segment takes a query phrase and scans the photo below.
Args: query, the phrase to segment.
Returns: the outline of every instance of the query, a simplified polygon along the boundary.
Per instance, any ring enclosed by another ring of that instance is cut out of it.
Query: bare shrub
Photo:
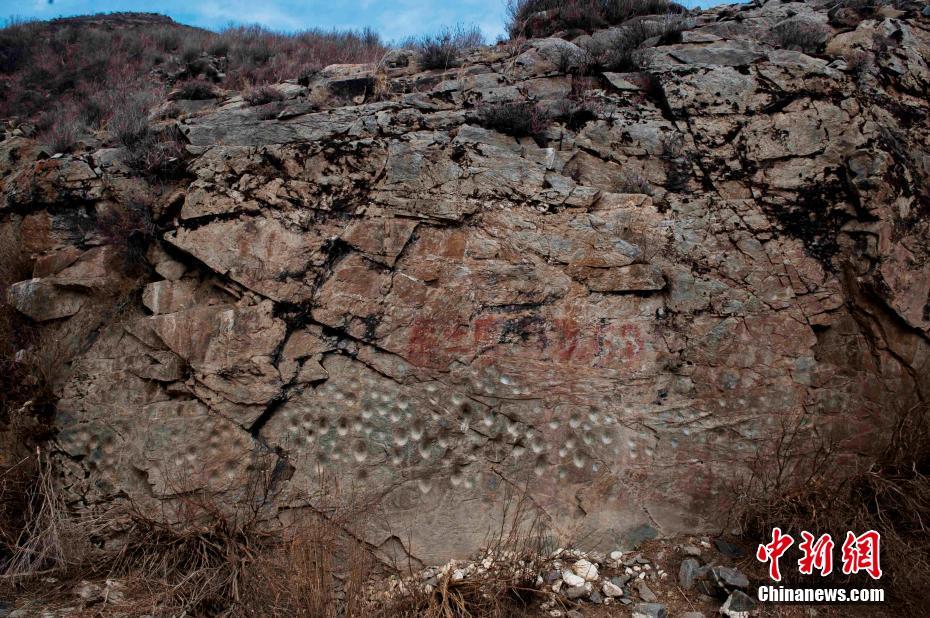
[[[682,6],[668,0],[508,0],[508,31],[511,37],[537,37],[548,36],[560,30],[582,29],[588,31],[608,25],[617,25],[637,16],[650,15],[683,14],[688,11]]]
[[[276,101],[262,106],[258,113],[258,117],[262,120],[271,120],[277,118],[286,108],[284,101]]]
[[[81,135],[85,132],[86,128],[79,111],[72,106],[62,106],[54,111],[49,112],[50,124],[40,135],[40,139],[55,153],[69,153],[75,148]]]
[[[435,34],[420,37],[405,41],[402,46],[417,49],[419,65],[423,69],[446,69],[457,65],[460,54],[466,50],[482,45],[484,41],[483,35],[476,26],[466,27],[460,25],[453,28],[445,28]]]
[[[823,45],[831,29],[823,23],[798,19],[785,21],[773,27],[770,32],[775,44],[779,47],[809,53],[815,52]]]
[[[549,530],[549,522],[528,499],[525,489],[519,496],[513,496],[503,503],[499,528],[489,531],[483,550],[473,560],[483,567],[460,579],[454,578],[452,569],[441,573],[435,586],[425,589],[414,574],[399,584],[400,593],[388,597],[377,606],[381,615],[405,615],[435,618],[475,616],[494,618],[535,615],[530,613],[531,605],[546,594],[538,589],[535,580],[538,574],[552,558],[554,547]]]
[[[548,116],[551,121],[563,123],[569,129],[573,131],[578,131],[587,123],[597,118],[599,113],[601,113],[601,107],[599,104],[581,99],[582,94],[573,95],[578,98],[570,98],[559,102],[548,109]],[[575,84],[573,81],[573,93]],[[581,78],[582,81],[588,78]]]
[[[164,179],[177,178],[183,176],[188,156],[183,138],[176,126],[168,125],[156,128],[150,128],[145,137],[129,149],[130,163],[137,170],[154,178]]]
[[[270,607],[275,615],[333,618],[337,616],[360,616],[369,608],[368,589],[369,580],[378,574],[378,563],[370,549],[357,535],[366,525],[368,514],[375,506],[372,500],[360,494],[344,493],[338,483],[319,474],[319,489],[312,498],[313,508],[304,510],[296,520],[278,533],[268,551],[259,554],[244,583],[248,605],[256,610]]]
[[[89,551],[88,535],[89,529],[88,522],[69,516],[62,497],[57,488],[49,457],[38,448],[34,454],[34,461],[22,461],[19,465],[26,467],[35,466],[34,480],[21,496],[11,496],[8,490],[4,498],[18,500],[24,510],[22,514],[22,526],[16,539],[7,546],[8,557],[0,564],[0,575],[4,580],[15,581],[35,577],[42,574],[60,572],[76,564],[77,559]],[[2,539],[8,542],[13,539]]]
[[[180,51],[179,55],[182,62],[188,65],[190,65],[199,59],[202,53],[202,42],[195,39],[190,39],[185,41]]]
[[[189,480],[175,482],[174,497],[168,510],[170,524],[131,504],[123,546],[111,560],[107,575],[136,582],[144,597],[161,611],[199,615],[269,615],[317,617],[360,616],[367,603],[366,586],[375,561],[368,547],[355,535],[374,506],[371,501],[342,492],[338,483],[321,475],[318,489],[305,497],[312,507],[289,513],[296,517],[282,526],[272,526],[273,500],[277,490],[276,456],[256,453],[246,485],[234,505],[227,499],[193,487]]]
[[[115,96],[116,110],[108,122],[108,128],[118,142],[126,149],[129,164],[138,171],[157,178],[171,178],[182,174],[187,157],[184,141],[177,128],[171,125],[159,127],[153,126],[149,121],[149,109],[152,103],[152,93],[147,91],[136,92],[126,91]]]
[[[282,101],[284,98],[280,91],[273,87],[265,85],[250,89],[243,95],[244,100],[251,106],[258,106],[273,102]]]
[[[874,464],[845,478],[837,479],[836,471],[844,469],[835,445],[823,442],[811,442],[801,419],[785,421],[777,434],[770,451],[763,452],[752,466],[752,473],[739,490],[737,506],[738,520],[745,536],[752,541],[769,542],[772,528],[777,527],[797,538],[803,529],[816,534],[830,533],[833,539],[844,539],[847,531],[859,533],[874,529],[881,533],[881,557],[884,570],[882,581],[894,605],[919,615],[930,600],[930,462],[930,419],[924,403],[898,413],[896,426],[887,437],[887,445]],[[837,568],[824,585],[870,587],[873,582],[865,575],[844,576]],[[792,570],[786,574],[786,586],[794,583],[799,574]]]
[[[157,230],[152,218],[152,211],[151,204],[140,200],[134,200],[113,207],[100,216],[97,221],[98,232],[102,240],[122,253],[129,267],[135,266],[144,262],[147,249],[154,237]]]
[[[550,125],[550,119],[547,113],[534,102],[518,102],[488,104],[482,105],[475,110],[472,117],[477,124],[486,128],[516,137],[534,136],[544,131]]]
[[[633,170],[625,170],[617,180],[613,188],[614,192],[621,193],[632,193],[649,195],[653,195],[655,190],[651,184],[640,172]]]
[[[0,324],[0,572],[4,569],[27,524],[28,490],[36,485],[37,473],[35,454],[26,438],[30,432],[32,412],[49,404],[52,399],[51,390],[44,381],[40,383],[41,374],[32,375],[31,368],[21,351],[30,347],[36,339],[35,329],[6,301],[10,284],[32,277],[31,262],[18,250],[18,241],[12,229],[0,227]]]
[[[203,80],[194,79],[181,83],[172,96],[177,99],[192,100],[204,100],[218,97],[216,90],[212,84]]]
[[[867,52],[863,50],[852,50],[843,55],[846,62],[847,68],[855,77],[860,78],[871,70],[874,63],[871,55]]]
[[[690,21],[674,15],[666,15],[662,21],[642,19],[632,20],[617,29],[604,44],[593,43],[589,46],[590,64],[610,71],[628,72],[642,70],[645,66],[647,57],[646,44],[651,42],[657,45],[669,44],[679,41],[681,33],[690,27]]]
[[[147,136],[149,127],[148,112],[152,99],[147,91],[133,91],[128,88],[113,97],[115,110],[107,124],[109,130],[120,144],[128,149],[133,147]]]
[[[660,141],[661,147],[660,159],[666,164],[666,188],[670,191],[682,193],[686,190],[691,174],[691,162],[685,151],[684,136],[680,133],[670,133],[663,136]]]

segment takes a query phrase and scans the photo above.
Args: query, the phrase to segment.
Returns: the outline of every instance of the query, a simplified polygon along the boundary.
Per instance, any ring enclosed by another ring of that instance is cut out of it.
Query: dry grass
[[[546,521],[526,498],[506,502],[499,527],[488,535],[488,544],[464,579],[455,577],[453,568],[439,571],[427,587],[419,574],[410,571],[389,594],[381,594],[387,587],[386,574],[392,568],[379,562],[368,545],[357,537],[373,507],[371,502],[340,493],[337,483],[325,482],[311,501],[316,506],[294,516],[292,524],[274,518],[275,466],[259,464],[253,467],[254,483],[235,505],[223,497],[195,490],[177,493],[158,515],[131,502],[96,515],[79,517],[69,512],[57,490],[50,460],[40,452],[41,479],[32,492],[28,520],[4,565],[3,584],[15,585],[20,596],[34,599],[44,606],[74,604],[74,589],[83,581],[115,583],[120,594],[105,607],[94,604],[95,615],[127,614],[255,616],[293,616],[327,618],[363,616],[493,617],[532,615],[540,600],[552,596],[539,591],[535,579],[553,555]],[[42,582],[49,576],[59,581],[52,591]],[[118,542],[106,547],[91,540],[114,539]]]
[[[377,615],[390,616],[422,616],[428,618],[498,618],[533,615],[540,601],[550,596],[538,589],[535,578],[551,559],[555,548],[549,534],[549,522],[528,499],[525,489],[522,494],[505,501],[501,512],[499,528],[489,532],[484,551],[474,558],[473,567],[465,577],[458,578],[453,563],[443,569],[434,569],[436,574],[426,583],[415,572],[400,581],[395,593],[377,605]]]
[[[799,419],[784,425],[769,457],[760,456],[752,475],[741,489],[738,502],[739,522],[746,536],[754,542],[769,542],[772,528],[777,526],[798,540],[800,531],[806,530],[816,535],[830,533],[839,546],[849,530],[859,534],[872,529],[881,532],[881,557],[884,573],[881,583],[899,615],[918,615],[930,602],[930,445],[930,422],[926,405],[921,405],[902,412],[883,452],[870,467],[841,480],[836,479],[836,471],[842,468],[835,452],[828,444],[810,450],[809,439]],[[865,575],[845,576],[836,569],[826,585],[872,587],[876,584]],[[785,576],[787,585],[800,576],[792,568]]]
[[[32,598],[43,605],[74,602],[70,592],[82,581],[119,581],[120,595],[113,610],[131,614],[257,616],[301,616],[312,618],[359,616],[368,613],[368,581],[377,563],[368,546],[355,537],[354,528],[362,524],[369,506],[345,498],[334,483],[326,482],[313,501],[318,505],[289,526],[276,523],[273,499],[277,477],[272,456],[258,456],[244,494],[235,500],[198,489],[184,490],[181,484],[172,498],[163,502],[161,512],[129,502],[92,515],[78,515],[68,509],[62,499],[47,455],[38,452],[39,482],[24,492],[27,504],[23,526],[12,543],[4,543],[0,591],[16,589],[22,597]],[[43,581],[52,576],[59,582],[52,591]],[[117,541],[106,548],[100,543],[104,538]],[[183,485],[193,487],[190,479]]]
[[[331,506],[324,513],[316,512],[307,513],[299,521],[280,532],[273,551],[262,552],[255,562],[245,583],[248,592],[250,615],[260,615],[263,610],[274,615],[329,618],[339,616],[361,616],[370,610],[368,595],[369,579],[378,571],[378,563],[367,545],[354,535],[364,524],[367,515],[349,502],[340,504],[330,496]]]
[[[72,105],[63,105],[46,115],[48,125],[39,136],[40,141],[46,144],[53,153],[67,153],[73,150],[82,134],[86,131],[86,125],[81,112]]]
[[[38,484],[40,466],[34,448],[35,444],[48,436],[48,422],[51,417],[55,400],[47,367],[37,361],[35,354],[30,353],[39,338],[36,329],[6,302],[8,289],[11,284],[32,277],[31,261],[17,250],[18,242],[10,228],[4,228],[0,236],[0,566],[9,559],[9,548],[15,546],[29,522],[35,503],[30,493]]]
[[[44,574],[60,573],[80,564],[84,555],[90,551],[89,537],[90,527],[87,520],[78,520],[68,516],[62,497],[56,486],[49,455],[37,447],[29,459],[17,462],[16,467],[29,468],[35,471],[32,481],[18,501],[23,509],[22,526],[15,536],[4,534],[2,539],[6,556],[0,563],[0,578],[6,583],[35,578]],[[4,498],[14,498],[7,487]],[[6,472],[15,472],[15,468]]]

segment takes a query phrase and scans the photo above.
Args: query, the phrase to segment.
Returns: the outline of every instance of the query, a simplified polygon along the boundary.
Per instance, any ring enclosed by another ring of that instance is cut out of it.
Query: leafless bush
[[[0,74],[10,74],[24,65],[29,59],[32,53],[32,42],[40,27],[37,22],[10,19],[0,31]]]
[[[173,94],[173,97],[177,99],[194,100],[203,100],[217,98],[217,92],[213,85],[203,80],[194,79],[185,82],[180,85]]]
[[[635,193],[640,194],[653,195],[655,191],[653,187],[645,177],[640,172],[633,170],[625,170],[617,180],[613,188],[614,192],[623,193]]]
[[[230,505],[228,497],[216,496],[194,486],[190,478],[177,481],[168,523],[135,506],[130,506],[124,544],[110,564],[107,575],[136,583],[139,595],[161,611],[199,615],[332,617],[361,615],[367,605],[366,586],[375,561],[367,545],[356,536],[373,504],[358,496],[343,494],[337,482],[320,476],[318,490],[306,498],[314,507],[308,507],[291,523],[276,527],[270,525],[277,480],[273,454],[257,455],[243,492],[236,503]]]
[[[852,50],[843,55],[846,62],[847,68],[852,74],[858,78],[869,72],[874,63],[872,57],[868,52],[861,50]]]
[[[108,128],[115,138],[126,150],[130,164],[138,171],[157,178],[170,178],[181,174],[187,157],[183,139],[176,127],[170,125],[161,127],[152,126],[149,121],[149,109],[152,103],[152,94],[146,91],[136,92],[129,91],[118,94],[115,98],[117,108],[108,124]]]
[[[563,123],[569,130],[578,131],[587,123],[597,118],[602,111],[601,105],[595,102],[583,99],[584,90],[577,84],[588,78],[576,78],[573,82],[573,97],[560,101],[548,109],[548,116],[551,121]],[[576,85],[580,91],[576,91]]]
[[[685,152],[684,136],[680,133],[671,133],[663,136],[660,141],[661,147],[660,159],[666,164],[666,179],[665,186],[669,191],[678,192],[684,192],[687,188],[691,173],[690,161]]]
[[[121,589],[120,610],[129,614],[261,616],[297,616],[316,618],[364,615],[370,607],[368,582],[377,563],[368,546],[356,536],[375,503],[361,494],[343,493],[337,483],[321,475],[318,489],[305,497],[309,506],[289,521],[274,525],[274,502],[279,480],[275,455],[264,451],[253,453],[250,467],[235,500],[204,489],[198,474],[184,474],[168,480],[172,497],[163,499],[160,510],[128,500],[86,516],[67,509],[55,482],[47,455],[40,451],[33,460],[42,463],[37,484],[17,486],[21,495],[12,497],[29,502],[9,553],[0,544],[0,587],[14,583],[30,597],[45,597],[49,591],[40,577],[56,577],[60,590],[72,590],[80,580],[117,580]],[[109,545],[98,542],[105,538],[120,541]]]
[[[181,31],[172,26],[159,26],[151,30],[149,35],[158,50],[165,52],[172,52],[179,48],[182,42]]]
[[[736,510],[743,533],[752,541],[767,542],[775,526],[797,538],[801,530],[808,530],[816,535],[828,533],[835,539],[844,539],[847,531],[859,533],[874,529],[881,533],[881,559],[885,573],[882,580],[895,606],[905,609],[903,615],[921,611],[930,600],[930,478],[930,416],[924,403],[900,413],[893,431],[887,437],[887,446],[873,465],[844,478],[836,473],[849,468],[842,465],[835,444],[812,442],[801,419],[785,422],[769,450],[761,453],[752,467],[752,474],[739,490]],[[836,570],[830,579],[838,586],[871,587],[867,577],[845,576]],[[786,581],[789,585],[798,574],[789,570]]]
[[[262,120],[271,120],[277,118],[286,108],[284,101],[277,101],[262,106],[258,113],[258,117]]]
[[[86,129],[78,111],[72,106],[60,106],[56,111],[49,112],[50,124],[43,132],[40,139],[47,144],[54,153],[67,153],[72,151],[77,144],[79,139]]]
[[[244,100],[251,106],[257,106],[269,103],[283,100],[284,96],[275,88],[267,85],[249,89],[243,96]]]
[[[829,27],[819,22],[810,21],[799,19],[792,19],[778,24],[771,29],[771,35],[777,46],[786,49],[790,49],[807,53],[812,53],[817,51],[825,41],[830,31]]]
[[[658,45],[674,43],[679,40],[682,32],[690,27],[690,21],[675,15],[666,15],[661,21],[641,19],[633,20],[618,28],[606,43],[591,43],[588,50],[591,64],[602,69],[624,72],[637,71],[644,68],[647,55],[646,44],[652,42]]]
[[[57,488],[48,455],[38,448],[32,456],[34,461],[22,461],[17,464],[26,467],[34,466],[36,471],[33,481],[22,496],[11,496],[8,489],[4,497],[18,501],[25,510],[22,515],[23,525],[14,541],[10,538],[1,539],[9,543],[6,548],[8,555],[0,565],[0,577],[8,581],[15,581],[35,577],[43,574],[60,572],[74,565],[76,557],[83,556],[89,549],[87,522],[69,516],[63,500]]]
[[[538,37],[550,35],[559,30],[581,29],[588,31],[608,25],[620,24],[636,16],[649,15],[679,14],[687,12],[684,7],[668,0],[508,0],[508,31],[512,37]]]
[[[460,25],[453,28],[445,28],[436,34],[424,36],[405,41],[402,46],[415,48],[418,52],[419,64],[422,69],[446,69],[456,65],[461,52],[482,45],[484,41],[483,35],[476,26],[466,27]]]
[[[148,111],[152,101],[150,94],[146,91],[133,91],[127,88],[117,94],[114,98],[115,110],[107,125],[109,130],[120,144],[128,149],[133,147],[147,136],[149,127]]]
[[[303,616],[309,618],[335,618],[339,616],[360,616],[370,608],[368,585],[377,570],[377,562],[368,546],[356,536],[364,528],[372,503],[360,496],[343,494],[339,484],[321,477],[320,487],[327,491],[325,496],[321,490],[314,501],[315,507],[303,513],[299,519],[278,534],[269,550],[259,554],[244,583],[249,606],[261,612],[263,608],[270,608],[273,615]]]
[[[162,126],[156,130],[150,129],[145,139],[140,142],[130,151],[131,161],[136,168],[146,174],[155,178],[165,179],[183,176],[184,171],[188,156],[183,138],[175,125]]]
[[[123,204],[116,205],[98,217],[97,224],[98,233],[104,242],[113,247],[123,255],[128,270],[132,270],[142,265],[145,261],[145,254],[156,233],[156,227],[152,219],[152,205],[140,199]]]
[[[478,616],[492,618],[535,615],[530,611],[533,603],[545,595],[536,586],[535,578],[551,558],[555,548],[551,541],[548,520],[534,507],[524,490],[519,496],[513,496],[503,504],[499,528],[489,532],[484,549],[474,560],[484,568],[461,579],[454,579],[452,570],[439,574],[436,585],[426,588],[415,576],[402,580],[399,593],[389,597],[377,606],[378,614],[388,616],[403,615],[436,618]]]
[[[55,342],[41,336],[36,326],[6,302],[10,284],[31,278],[32,262],[19,250],[19,240],[9,227],[0,227],[0,589],[9,586],[40,571],[61,566],[68,549],[79,535],[61,523],[61,499],[55,490],[50,463],[41,445],[50,437],[56,399],[53,385],[60,376],[57,371],[62,362],[62,350]]]
[[[481,126],[515,137],[534,136],[544,131],[550,124],[549,115],[535,103],[523,102],[485,104],[477,108],[473,114],[474,121]]]

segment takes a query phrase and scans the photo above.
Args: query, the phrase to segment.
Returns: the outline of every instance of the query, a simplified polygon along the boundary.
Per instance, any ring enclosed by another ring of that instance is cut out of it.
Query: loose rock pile
[[[627,608],[635,618],[663,618],[669,614],[654,589],[664,589],[674,582],[658,560],[646,557],[643,552],[614,550],[607,554],[560,548],[544,556],[526,557],[513,552],[490,552],[473,561],[452,560],[439,567],[428,567],[408,577],[393,576],[370,591],[373,598],[383,602],[414,592],[426,595],[439,593],[444,585],[474,583],[478,589],[485,587],[490,595],[495,588],[489,582],[507,581],[524,590],[533,590],[540,611],[549,616],[570,618],[581,615],[586,607],[615,605]],[[717,598],[720,605],[719,613],[730,618],[747,618],[755,603],[745,592],[750,586],[749,579],[736,568],[701,563],[693,557],[687,557],[681,564],[678,583],[686,594]],[[701,555],[701,550],[686,545],[678,549],[690,556]],[[692,612],[687,618],[703,616],[700,612]]]

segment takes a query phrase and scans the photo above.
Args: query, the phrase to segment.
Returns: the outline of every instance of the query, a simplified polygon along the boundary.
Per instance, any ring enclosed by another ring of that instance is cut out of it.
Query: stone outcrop
[[[174,120],[189,143],[189,176],[176,188],[157,189],[121,165],[111,149],[45,159],[25,137],[3,141],[1,225],[13,231],[35,261],[34,277],[11,286],[8,302],[35,321],[83,342],[61,387],[57,440],[72,505],[95,509],[126,498],[162,507],[183,492],[206,490],[228,505],[256,499],[254,478],[263,478],[262,506],[271,522],[313,507],[324,476],[376,503],[364,537],[373,547],[432,563],[466,555],[479,546],[508,503],[525,495],[557,530],[605,550],[657,535],[718,529],[733,499],[732,487],[784,446],[800,467],[821,446],[841,454],[837,475],[867,464],[899,414],[924,406],[930,371],[930,262],[927,251],[930,201],[930,19],[907,8],[834,19],[823,4],[774,1],[695,12],[679,41],[649,48],[639,73],[580,72],[586,40],[543,39],[474,50],[454,71],[420,71],[410,54],[393,53],[382,66],[334,66],[312,77],[307,88],[291,84],[275,115],[234,98]],[[112,235],[100,231],[105,213],[123,207],[140,191],[149,196],[157,232],[145,249],[150,272],[118,313],[101,310],[128,280]],[[492,105],[531,101],[541,110],[562,110],[568,99],[578,108],[528,137],[514,137],[483,126],[478,111]],[[771,29],[788,19],[816,20],[830,33],[818,54],[778,48]]]

